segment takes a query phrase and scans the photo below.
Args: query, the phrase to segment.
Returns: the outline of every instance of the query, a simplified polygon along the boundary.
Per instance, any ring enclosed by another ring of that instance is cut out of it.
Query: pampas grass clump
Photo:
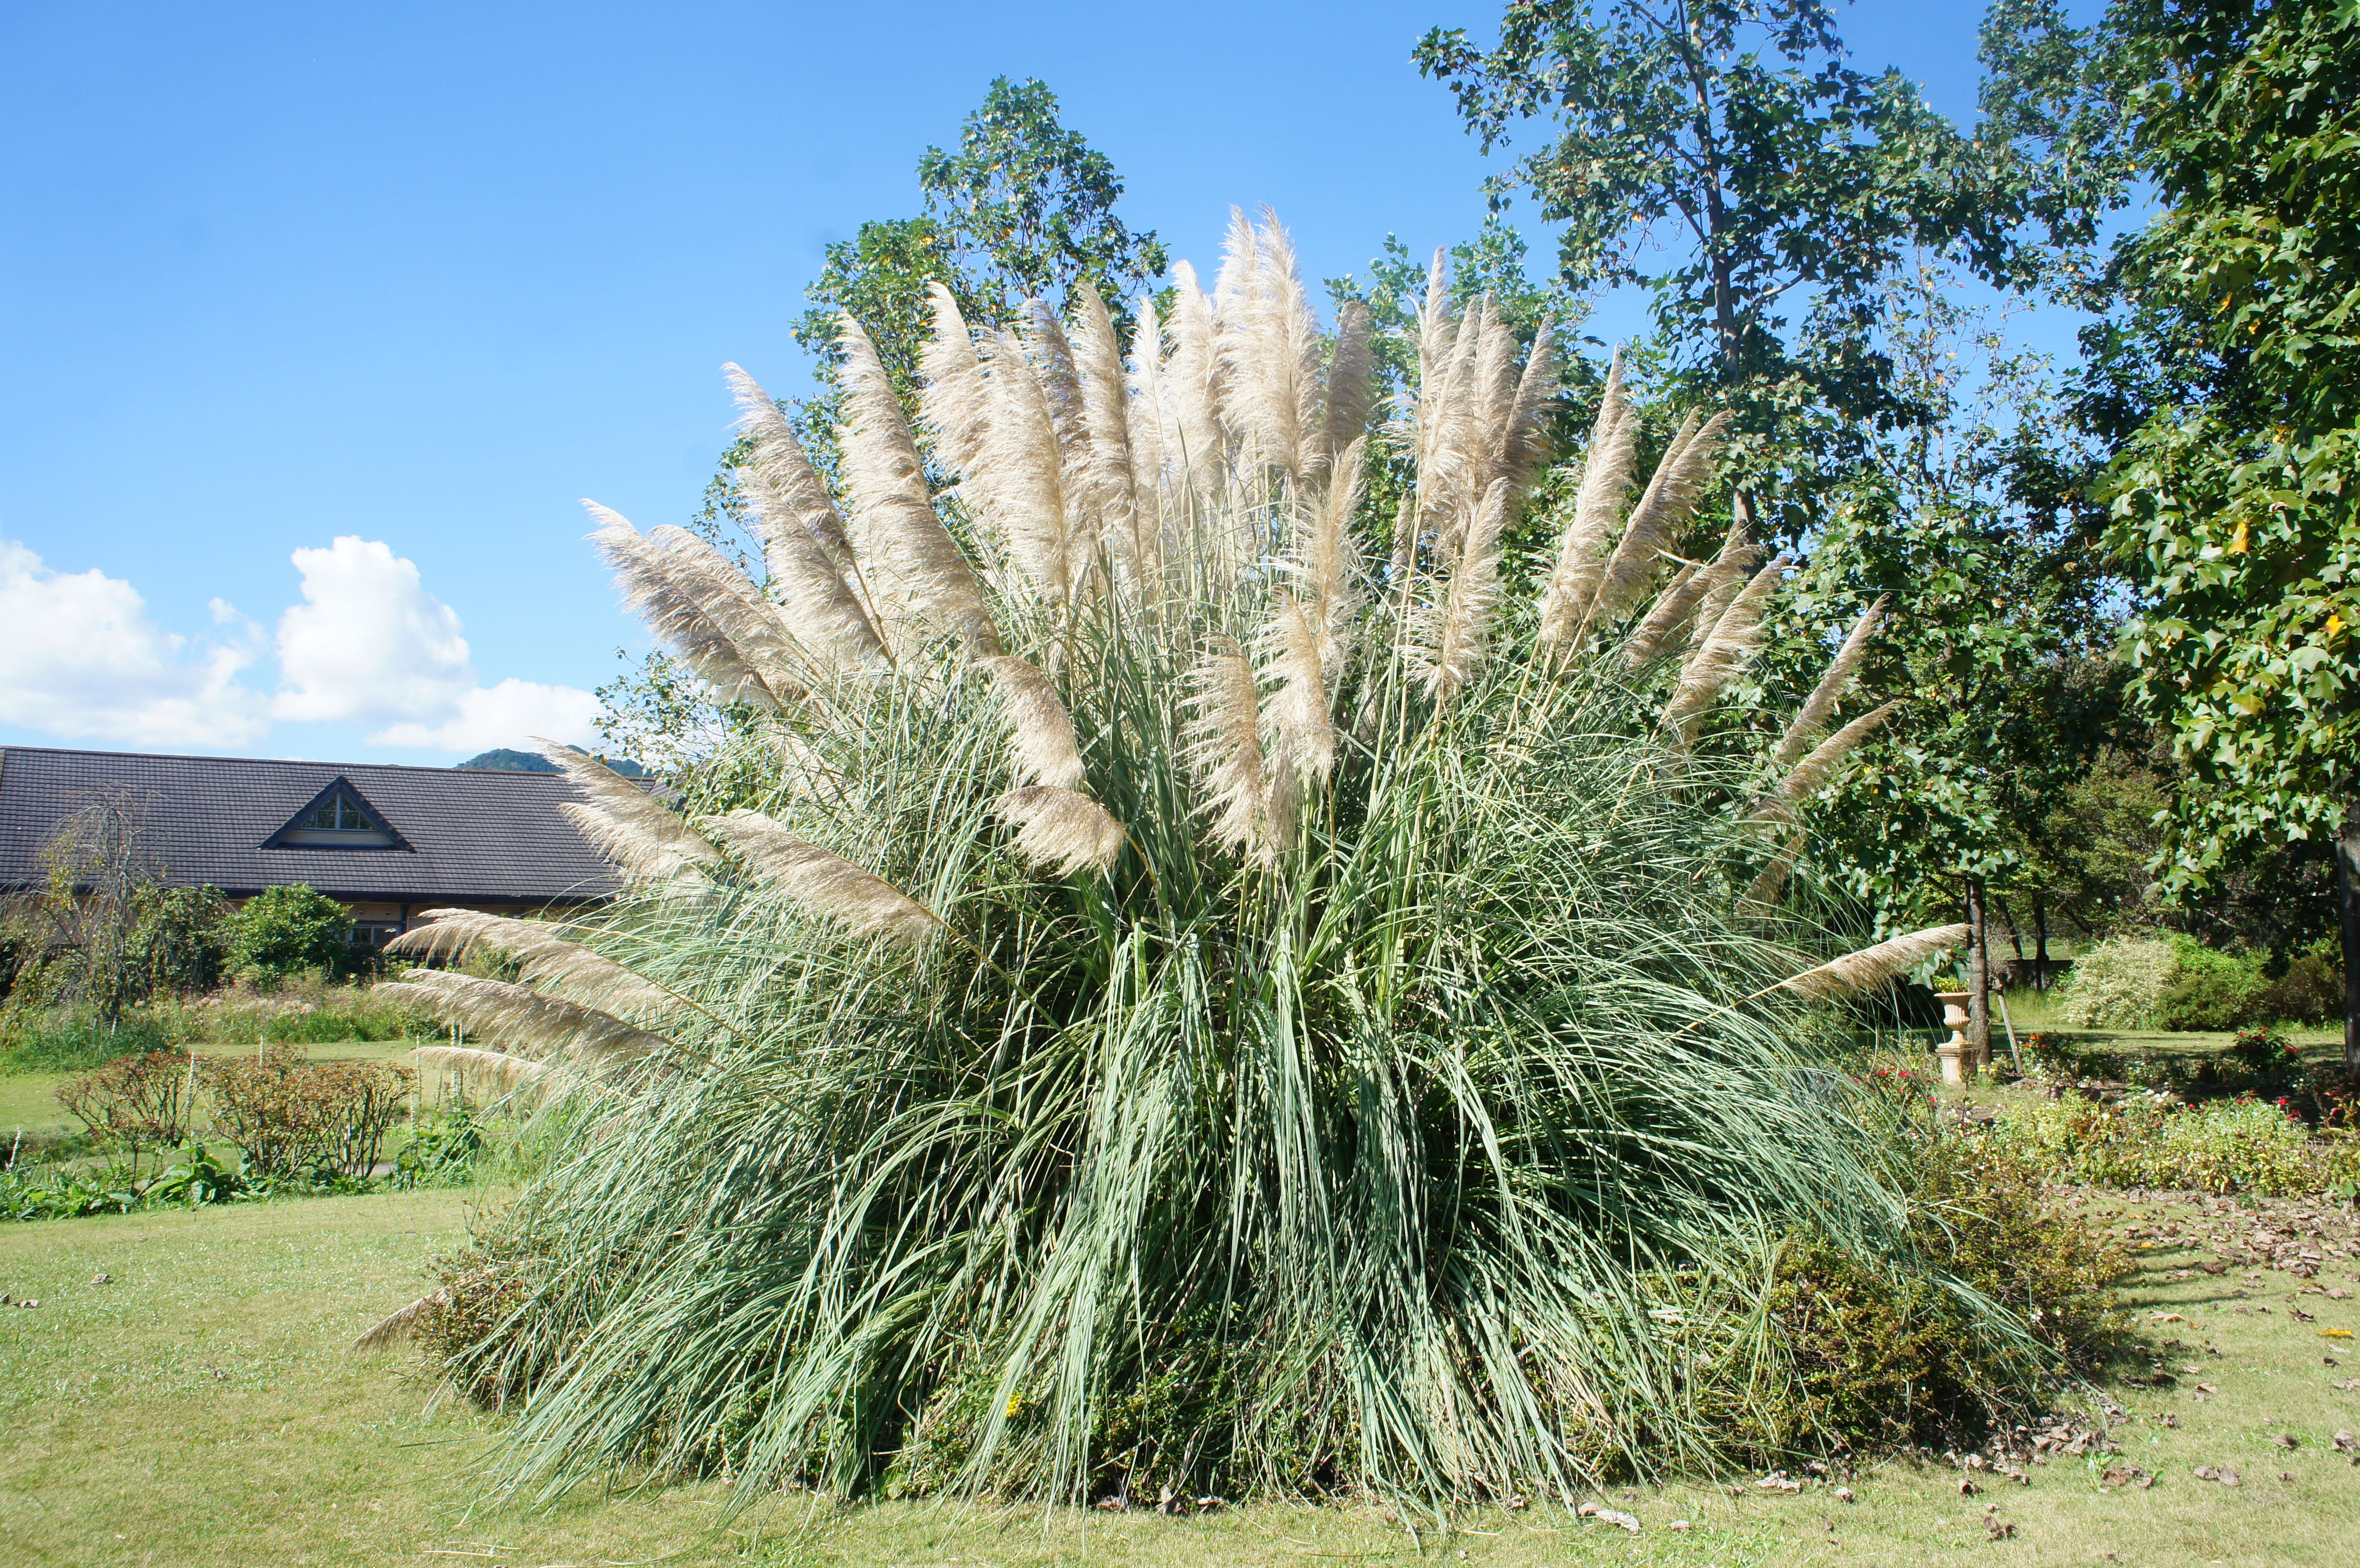
[[[1701,523],[1725,419],[1691,416],[1651,478],[1633,473],[1641,417],[1617,371],[1529,601],[1502,567],[1543,474],[1557,369],[1546,334],[1525,353],[1484,299],[1455,310],[1438,259],[1419,327],[1419,386],[1375,430],[1365,318],[1319,329],[1283,229],[1240,216],[1211,293],[1185,267],[1168,321],[1145,310],[1126,362],[1098,300],[977,333],[938,291],[922,422],[911,429],[859,325],[846,320],[842,491],[827,492],[768,397],[732,366],[753,452],[742,482],[769,564],[759,586],[686,537],[600,514],[596,539],[630,601],[738,715],[717,776],[757,782],[681,812],[565,747],[581,822],[630,879],[626,898],[566,931],[455,916],[407,941],[415,953],[512,954],[515,982],[420,971],[417,996],[522,1062],[556,1152],[488,1234],[505,1306],[461,1356],[460,1380],[515,1397],[504,1480],[545,1497],[598,1475],[727,1472],[748,1497],[792,1479],[850,1492],[884,1484],[1047,1497],[1364,1486],[1431,1500],[1567,1492],[1588,1477],[1710,1462],[1728,1399],[1775,1382],[1778,1355],[1749,1315],[1782,1235],[1808,1230],[1875,1267],[1910,1270],[1907,1215],[1830,1081],[1796,1051],[1809,999],[1886,979],[1957,937],[1948,930],[1834,960],[1740,885],[1794,858],[1799,802],[1841,759],[1819,742],[1859,660],[1853,646],[1793,734],[1754,736],[1729,706],[1780,592],[1743,528]],[[1399,512],[1371,523],[1359,488],[1375,443],[1415,463]],[[1702,527],[1721,543],[1695,561],[1675,554]]]

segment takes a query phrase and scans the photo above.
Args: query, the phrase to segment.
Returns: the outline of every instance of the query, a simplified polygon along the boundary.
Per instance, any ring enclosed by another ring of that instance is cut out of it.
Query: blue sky
[[[617,646],[644,647],[586,549],[578,497],[594,496],[649,528],[693,512],[732,418],[717,366],[735,358],[782,394],[806,384],[787,330],[826,241],[917,207],[912,168],[924,146],[949,142],[993,75],[1040,76],[1126,180],[1125,217],[1201,263],[1214,258],[1229,202],[1273,204],[1317,278],[1361,267],[1390,230],[1420,250],[1465,237],[1480,223],[1483,161],[1408,53],[1429,25],[1490,29],[1497,6],[1445,0],[1216,4],[1182,8],[1055,5],[268,6],[264,5],[9,6],[0,27],[0,742],[439,763],[540,730],[580,730]],[[1868,3],[1843,17],[1857,64],[1899,66],[1954,118],[1973,116],[1977,7]]]

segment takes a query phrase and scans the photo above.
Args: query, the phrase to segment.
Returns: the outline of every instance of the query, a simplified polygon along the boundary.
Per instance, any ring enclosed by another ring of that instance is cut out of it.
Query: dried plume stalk
[[[672,1041],[600,1011],[544,995],[522,985],[437,970],[412,969],[399,982],[378,987],[416,1003],[445,1022],[456,1023],[472,1034],[503,1043],[508,1053],[541,1061],[567,1058],[604,1062],[635,1059],[672,1050]]]
[[[934,914],[877,876],[796,836],[769,816],[739,808],[712,821],[710,828],[760,880],[781,889],[810,913],[838,925],[853,937],[877,936],[912,943],[922,941],[943,924]]]
[[[1253,849],[1261,839],[1267,777],[1259,735],[1259,700],[1255,672],[1248,654],[1233,637],[1216,636],[1209,638],[1192,676],[1193,691],[1186,703],[1195,711],[1186,730],[1189,756],[1207,795],[1202,811],[1210,818],[1209,833],[1216,844],[1243,853]]]
[[[1047,677],[1031,663],[1012,656],[999,656],[981,661],[992,679],[1008,724],[1011,749],[1019,776],[1031,784],[1078,790],[1087,779],[1070,716]]]
[[[1095,801],[1073,789],[1048,785],[1034,785],[1006,792],[993,802],[994,814],[1019,829],[1014,844],[1019,854],[1035,866],[1051,869],[1058,877],[1070,877],[1085,869],[1110,870],[1127,841],[1127,829]]]
[[[1970,938],[1970,927],[1962,922],[1910,932],[1808,969],[1781,983],[1783,987],[1815,1000],[1829,999],[1888,983],[1939,953],[1963,945]]]
[[[1824,785],[1842,760],[1899,709],[1899,702],[1889,702],[1852,721],[1807,755],[1784,776],[1771,792],[1754,804],[1749,814],[1758,817],[1791,818],[1797,806]]]
[[[915,443],[876,349],[858,322],[847,314],[840,319],[839,345],[845,356],[841,374],[849,422],[839,432],[845,474],[860,537],[858,545],[875,609],[890,630],[912,619],[956,634],[972,651],[997,652],[1000,640],[972,570],[934,510]]]
[[[1751,882],[1740,900],[1740,909],[1757,915],[1768,912],[1779,899],[1804,844],[1804,833],[1796,832]]]
[[[1890,596],[1880,595],[1859,618],[1849,636],[1782,737],[1771,758],[1774,769],[1788,769],[1804,755],[1812,736],[1827,720],[1851,687]]]
[[[696,877],[705,869],[722,864],[720,853],[639,783],[622,777],[583,750],[540,738],[536,746],[565,773],[582,799],[560,804],[559,811],[578,828],[595,849],[636,882],[657,883]]]
[[[462,959],[481,949],[502,953],[520,962],[519,982],[611,1012],[669,1013],[683,1009],[683,999],[602,954],[562,937],[552,924],[456,909],[436,909],[423,912],[424,924],[401,933],[387,944],[388,950],[426,961]]]

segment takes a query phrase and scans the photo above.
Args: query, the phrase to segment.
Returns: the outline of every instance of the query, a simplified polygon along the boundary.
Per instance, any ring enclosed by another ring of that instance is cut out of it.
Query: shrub
[[[2112,1286],[2128,1269],[2128,1257],[2014,1164],[1958,1136],[1914,1138],[1898,1181],[1909,1207],[1909,1236],[1926,1269],[1877,1268],[1819,1236],[1798,1235],[1780,1249],[1764,1304],[1774,1338],[1785,1353],[1771,1390],[1747,1397],[1716,1383],[1726,1368],[1713,1362],[1705,1395],[1726,1422],[1735,1454],[1759,1464],[1786,1458],[1798,1448],[1830,1449],[1978,1441],[1989,1428],[2021,1415],[2039,1375],[2093,1367],[2124,1323]],[[2026,1337],[2000,1332],[1961,1301],[1955,1281],[2011,1310]]]
[[[348,909],[306,885],[299,883],[264,889],[247,900],[230,920],[227,958],[233,971],[268,983],[311,969],[332,974],[349,962],[352,919]]]
[[[2293,954],[2284,974],[2266,985],[2254,1007],[2253,1015],[2259,1021],[2322,1022],[2340,1018],[2344,1005],[2344,979],[2339,940],[2330,937]]]
[[[2174,952],[2170,942],[2155,937],[2118,937],[2103,942],[2076,958],[2074,966],[2060,988],[2059,1017],[2071,1028],[2137,1029],[2149,1027],[2173,974]]]
[[[300,1048],[272,1047],[257,1061],[245,1057],[200,1057],[200,1075],[211,1099],[214,1127],[243,1152],[246,1174],[257,1179],[284,1179],[323,1170],[364,1177],[377,1158],[386,1133],[398,1116],[413,1076],[409,1069],[384,1062],[309,1063]]]
[[[2334,1131],[2314,1138],[2303,1121],[2282,1105],[2247,1097],[2182,1106],[2140,1097],[2114,1106],[2070,1095],[2060,1099],[2020,1102],[2005,1108],[1984,1137],[1994,1157],[2011,1160],[2033,1175],[2115,1188],[2197,1189],[2217,1193],[2241,1191],[2274,1196],[2316,1193],[2330,1189],[2360,1160],[2360,1136]]]
[[[126,1150],[134,1169],[144,1151],[178,1147],[187,1138],[192,1111],[190,1060],[185,1054],[155,1052],[121,1058],[60,1085],[54,1093],[59,1105],[87,1127],[94,1138]]]
[[[483,1126],[472,1110],[463,1105],[454,1109],[430,1111],[415,1119],[395,1160],[396,1182],[407,1188],[458,1184],[470,1181],[488,1145]]]
[[[2170,939],[2172,970],[2154,1009],[2155,1027],[2169,1030],[2218,1030],[2234,1029],[2253,1018],[2267,985],[2257,960],[2251,955],[2212,949],[2183,934]]]

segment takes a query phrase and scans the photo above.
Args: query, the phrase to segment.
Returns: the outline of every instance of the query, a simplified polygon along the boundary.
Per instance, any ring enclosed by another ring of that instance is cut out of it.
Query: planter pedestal
[[[1951,1030],[1950,1037],[1938,1047],[1941,1081],[1949,1084],[1962,1084],[1972,1081],[1980,1064],[1976,1052],[1964,1035],[1963,1029],[1970,1020],[1969,1006],[1971,992],[1935,993],[1944,1007],[1944,1022]]]

